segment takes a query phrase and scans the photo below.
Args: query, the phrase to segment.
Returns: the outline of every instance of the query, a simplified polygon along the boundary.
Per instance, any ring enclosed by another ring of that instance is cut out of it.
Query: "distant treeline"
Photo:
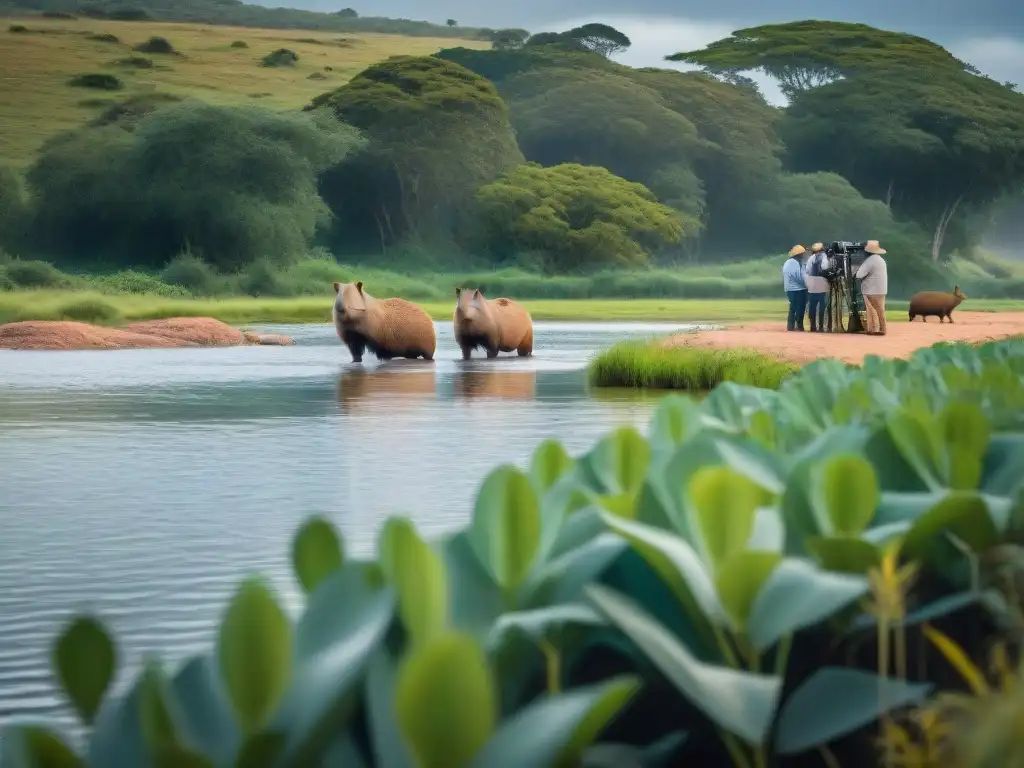
[[[270,8],[234,0],[88,0],[82,3],[75,0],[0,0],[0,15],[23,15],[27,13],[45,13],[120,20],[155,20],[212,24],[247,27],[365,32],[413,36],[489,39],[490,30],[414,20],[377,17],[361,17],[351,9],[342,9],[334,13],[325,13],[288,8]]]
[[[631,43],[619,30],[594,23],[558,34],[503,30],[489,51],[454,47],[432,56],[398,56],[372,65],[341,87],[318,96],[301,113],[211,105],[162,94],[130,98],[81,128],[48,141],[24,178],[0,177],[0,237],[11,251],[67,264],[162,270],[183,251],[199,257],[221,274],[234,274],[260,262],[281,270],[319,244],[347,264],[356,259],[376,268],[449,273],[513,268],[550,276],[734,262],[818,240],[879,238],[890,252],[891,292],[950,285],[952,256],[970,259],[994,207],[1024,181],[1024,97],[922,38],[832,22],[801,22],[742,31],[703,50],[673,57],[704,67],[702,72],[628,68],[608,58]],[[761,67],[779,78],[791,100],[785,110],[770,106],[743,72]]]

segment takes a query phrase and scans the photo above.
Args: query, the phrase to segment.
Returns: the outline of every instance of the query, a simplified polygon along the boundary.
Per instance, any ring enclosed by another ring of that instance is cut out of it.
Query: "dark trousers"
[[[787,331],[804,330],[804,317],[806,309],[808,297],[808,290],[804,290],[786,291],[789,301],[789,309],[787,321]]]
[[[820,293],[808,293],[808,312],[810,320],[811,331],[824,331],[825,315],[828,302],[828,292]]]

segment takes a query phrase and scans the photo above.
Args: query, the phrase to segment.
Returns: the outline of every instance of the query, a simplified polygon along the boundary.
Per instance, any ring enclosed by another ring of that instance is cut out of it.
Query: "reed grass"
[[[624,341],[613,346],[593,359],[588,368],[588,377],[592,386],[601,387],[701,391],[707,391],[726,381],[775,390],[787,376],[799,367],[752,350],[695,348],[691,347],[665,347],[660,342],[640,341]]]

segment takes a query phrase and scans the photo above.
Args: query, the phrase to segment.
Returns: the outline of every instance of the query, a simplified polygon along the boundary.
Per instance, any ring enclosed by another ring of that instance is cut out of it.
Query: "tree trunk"
[[[933,235],[931,253],[933,262],[938,262],[941,252],[942,245],[949,225],[963,197],[963,193],[958,196],[954,202],[946,207],[941,215],[937,224]]]

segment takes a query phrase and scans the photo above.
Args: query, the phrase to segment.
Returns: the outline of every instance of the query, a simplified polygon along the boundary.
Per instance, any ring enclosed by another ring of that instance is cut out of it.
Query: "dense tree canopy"
[[[320,186],[340,220],[336,238],[364,244],[372,239],[385,245],[404,237],[426,238],[449,237],[457,228],[475,189],[523,160],[509,121],[508,107],[490,82],[457,64],[439,58],[401,56],[373,65],[342,87],[315,99],[309,108],[329,107],[340,121],[358,127],[371,140],[366,150],[327,174]]]
[[[1024,97],[989,79],[965,73],[947,72],[941,79],[928,72],[901,71],[881,77],[855,76],[797,95],[780,126],[789,164],[797,170],[832,170],[845,176],[865,195],[887,201],[898,215],[917,222],[932,232],[933,258],[938,259],[947,233],[953,236],[953,245],[963,245],[965,216],[998,200],[1024,178]]]
[[[547,168],[532,163],[520,166],[497,180],[480,188],[476,195],[477,211],[483,236],[497,254],[508,256],[526,251],[541,254],[549,270],[562,272],[600,266],[637,266],[647,263],[652,249],[679,242],[685,233],[678,212],[657,202],[655,196],[642,185],[627,181],[600,167],[565,164]]]
[[[133,265],[161,266],[182,250],[190,248],[221,269],[232,270],[262,256],[279,262],[305,252],[317,226],[330,214],[317,192],[317,174],[336,163],[361,142],[356,131],[325,114],[283,114],[253,107],[233,108],[188,102],[167,106],[130,123],[131,131],[118,122],[83,129],[50,142],[26,177],[36,202],[35,237],[79,259],[115,257]]]
[[[811,20],[782,24],[773,24],[739,30],[703,49],[669,55],[667,60],[694,64],[717,76],[728,77],[747,71],[760,71],[778,80],[785,96],[792,98],[797,93],[861,73],[875,71],[910,70],[936,72],[977,72],[972,66],[955,58],[940,46],[922,37],[882,30],[862,24]]]

